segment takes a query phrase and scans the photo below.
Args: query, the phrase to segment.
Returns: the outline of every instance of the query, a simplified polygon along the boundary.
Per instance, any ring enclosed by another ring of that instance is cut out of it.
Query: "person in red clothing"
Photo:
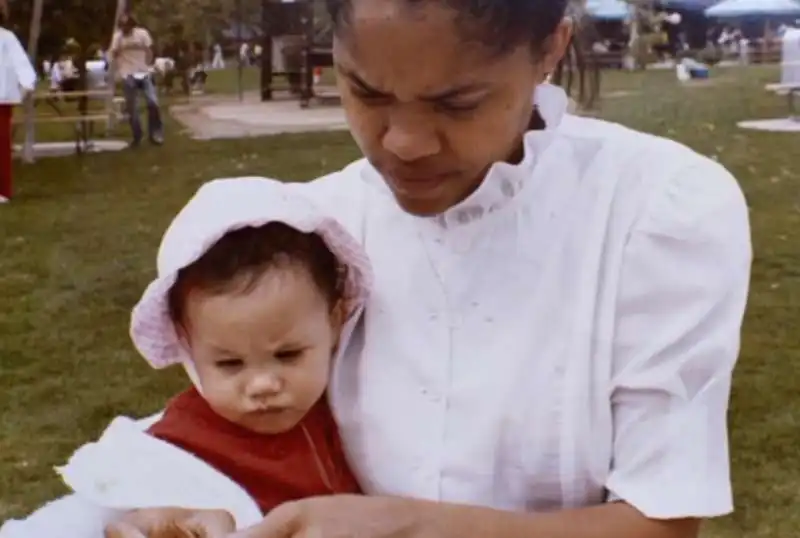
[[[7,19],[7,8],[6,3],[0,0],[0,204],[10,201],[12,194],[12,118],[13,108],[22,103],[28,94],[33,91],[36,81],[36,73],[27,54],[15,34],[4,27]]]
[[[357,318],[368,286],[369,267],[359,247],[335,222],[315,214],[310,206],[302,231],[290,223],[273,220],[268,208],[246,205],[248,189],[270,189],[283,194],[289,187],[257,179],[237,193],[214,191],[214,186],[204,187],[174,221],[162,243],[159,256],[159,276],[133,311],[131,333],[136,347],[155,368],[182,362],[195,384],[169,402],[161,418],[149,428],[148,433],[191,453],[238,483],[266,513],[283,503],[308,497],[341,493],[360,493],[359,485],[350,471],[325,394],[332,360],[345,325]],[[118,522],[107,529],[107,536],[140,536],[131,532],[130,522]],[[216,514],[221,530],[235,530],[231,514]],[[286,197],[286,205],[301,203],[299,198]]]

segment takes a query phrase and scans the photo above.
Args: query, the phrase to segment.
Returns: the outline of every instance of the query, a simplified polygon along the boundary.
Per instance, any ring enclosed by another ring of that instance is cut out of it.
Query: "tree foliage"
[[[68,39],[74,39],[83,47],[97,46],[106,47],[110,41],[116,6],[114,0],[44,0],[43,14],[41,22],[41,32],[39,40],[38,52],[39,58],[49,58],[59,54]],[[10,27],[23,41],[27,42],[33,4],[30,0],[9,0]]]
[[[180,39],[192,42],[209,44],[216,41],[235,40],[241,24],[243,37],[250,39],[261,34],[262,0],[127,0],[127,6],[137,17],[142,25],[149,29],[158,45]],[[74,39],[83,47],[106,47],[110,43],[117,0],[44,0],[44,8],[39,45],[39,57],[47,58],[58,54],[67,40]],[[32,4],[31,0],[9,0],[11,27],[23,40],[27,40],[30,23]],[[330,33],[329,24],[324,14],[324,0],[309,0],[314,2],[315,20],[319,35],[326,36]]]

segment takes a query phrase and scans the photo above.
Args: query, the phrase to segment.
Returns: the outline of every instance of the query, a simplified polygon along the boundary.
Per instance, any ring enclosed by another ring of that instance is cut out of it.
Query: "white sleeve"
[[[141,27],[140,32],[140,38],[144,47],[148,49],[152,47],[153,41],[151,35],[149,31]]]
[[[32,91],[35,87],[37,79],[37,74],[24,48],[17,38],[12,34],[9,40],[11,48],[11,56],[18,80],[20,86],[27,91]]]
[[[24,519],[18,520],[9,520],[0,525],[0,538],[35,538],[65,536],[72,538],[103,538],[105,525],[121,516],[121,511],[108,508],[104,508],[86,500],[77,495],[72,494],[46,504]]]
[[[729,513],[732,508],[726,417],[733,369],[739,352],[741,324],[746,303],[752,255],[747,205],[735,180],[724,168],[707,159],[685,169],[654,197],[647,212],[631,233],[623,264],[618,298],[612,378],[612,407],[614,427],[613,462],[607,485],[612,500],[624,500],[651,518],[712,517]]]

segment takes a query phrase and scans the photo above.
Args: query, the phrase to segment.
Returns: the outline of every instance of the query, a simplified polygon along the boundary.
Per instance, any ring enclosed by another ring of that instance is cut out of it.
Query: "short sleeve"
[[[144,29],[145,28],[140,28],[140,38],[144,47],[148,48],[152,47],[153,42],[151,35],[148,30]]]
[[[736,181],[721,165],[695,156],[696,162],[682,171],[653,196],[648,208],[631,233],[623,261],[617,305],[612,378],[613,454],[611,470],[606,486],[612,499],[626,501],[650,518],[661,519],[720,516],[732,511],[727,428],[727,415],[732,373],[739,352],[741,325],[747,297],[752,254],[747,205]]]

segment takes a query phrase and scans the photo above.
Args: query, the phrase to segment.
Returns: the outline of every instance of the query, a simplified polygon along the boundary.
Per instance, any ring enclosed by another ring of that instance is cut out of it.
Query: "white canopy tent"
[[[600,20],[617,21],[622,21],[627,19],[631,12],[631,6],[622,0],[588,0],[586,4],[586,9],[588,13],[592,18]]]
[[[781,84],[795,86],[800,89],[800,29],[796,28],[791,28],[786,31],[782,38],[781,77]]]
[[[705,12],[706,16],[712,18],[732,18],[748,16],[800,16],[800,1],[796,0],[724,0],[724,1],[709,8]]]

